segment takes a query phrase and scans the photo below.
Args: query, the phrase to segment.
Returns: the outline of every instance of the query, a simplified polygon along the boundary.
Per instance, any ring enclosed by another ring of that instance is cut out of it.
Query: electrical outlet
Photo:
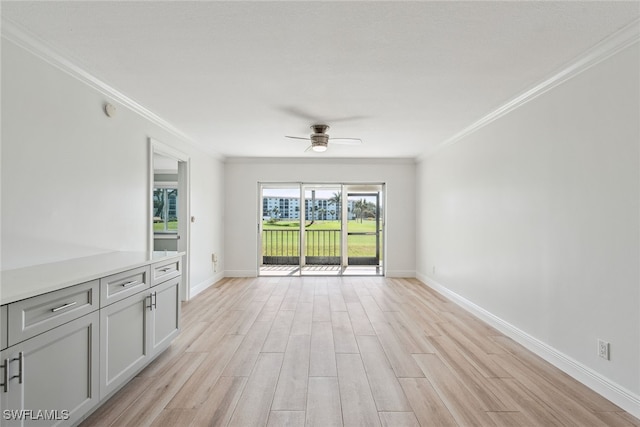
[[[608,342],[598,339],[598,356],[607,360],[610,360],[610,345]]]
[[[217,254],[213,253],[212,256],[212,262],[215,262],[213,263],[217,262]]]

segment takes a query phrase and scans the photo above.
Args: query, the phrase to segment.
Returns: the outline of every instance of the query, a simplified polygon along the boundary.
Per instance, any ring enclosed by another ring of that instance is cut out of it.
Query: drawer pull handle
[[[73,301],[73,302],[65,304],[59,307],[55,308],[52,309],[52,312],[57,312],[65,309],[75,305],[77,304],[77,301]]]
[[[168,271],[172,270],[172,267],[166,267],[161,269],[160,268],[160,272],[165,273]]]
[[[137,280],[132,280],[134,281],[130,281],[122,284],[123,287],[128,287],[139,283],[138,282]]]

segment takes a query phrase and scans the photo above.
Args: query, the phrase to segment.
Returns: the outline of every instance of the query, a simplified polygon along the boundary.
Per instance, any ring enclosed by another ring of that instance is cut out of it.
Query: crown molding
[[[60,53],[43,39],[16,23],[3,16],[1,20],[0,34],[2,38],[11,42],[44,61],[107,97],[126,107],[170,134],[176,137],[183,142],[207,153],[219,160],[224,160],[224,156],[208,147],[195,141],[185,133],[141,104],[95,76],[76,64]]]
[[[416,161],[420,162],[444,148],[460,141],[469,135],[552,89],[560,85],[593,67],[617,53],[640,41],[640,19],[636,19],[629,24],[607,37],[565,66],[559,71],[501,106],[449,138],[443,141],[430,150],[416,157]]]
[[[224,163],[229,164],[328,164],[333,165],[342,164],[351,165],[355,164],[360,165],[416,165],[415,158],[403,157],[386,158],[374,157],[323,157],[315,156],[313,157],[307,157],[303,158],[299,157],[226,157]]]

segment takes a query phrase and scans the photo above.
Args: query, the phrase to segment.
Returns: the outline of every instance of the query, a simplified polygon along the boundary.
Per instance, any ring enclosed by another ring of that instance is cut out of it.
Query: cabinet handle
[[[4,370],[3,373],[3,381],[0,385],[3,389],[3,392],[8,392],[9,378],[8,379],[9,369],[9,365],[10,361],[7,357],[5,360],[4,358],[4,364],[0,365]]]
[[[77,304],[77,301],[73,301],[73,302],[65,304],[59,307],[55,308],[52,309],[52,312],[57,312],[64,309],[68,308]]]
[[[122,284],[123,287],[128,287],[136,284],[139,282],[136,280],[132,280],[134,281],[130,281]]]
[[[159,270],[159,271],[163,273],[167,273],[165,272],[172,270],[172,267],[166,267]]]
[[[147,297],[149,300],[149,305],[146,306],[146,308],[147,308],[151,311],[153,310],[152,295],[152,293],[145,298],[145,301]]]
[[[152,304],[154,309],[157,309],[157,292],[153,292],[152,296],[153,302]]]
[[[20,351],[18,357],[11,359],[8,358],[4,359],[4,364],[0,366],[4,369],[3,374],[3,381],[0,385],[3,389],[3,392],[8,392],[9,386],[9,381],[12,379],[18,378],[19,383],[21,384],[23,383],[24,359],[24,353]],[[19,361],[19,367],[18,374],[10,377],[9,376],[10,363],[15,361]]]
[[[11,377],[10,379],[18,378],[19,384],[23,384],[23,378],[24,356],[23,352],[20,352],[17,358],[12,359],[12,361],[18,361],[19,363],[19,370],[18,374]]]

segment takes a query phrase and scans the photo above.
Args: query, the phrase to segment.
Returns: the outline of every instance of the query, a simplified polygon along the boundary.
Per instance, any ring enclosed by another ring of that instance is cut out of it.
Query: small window
[[[178,210],[177,202],[178,192],[177,188],[173,187],[155,187],[153,193],[153,212],[154,232],[160,232],[177,233],[178,227],[178,220],[177,216]]]

